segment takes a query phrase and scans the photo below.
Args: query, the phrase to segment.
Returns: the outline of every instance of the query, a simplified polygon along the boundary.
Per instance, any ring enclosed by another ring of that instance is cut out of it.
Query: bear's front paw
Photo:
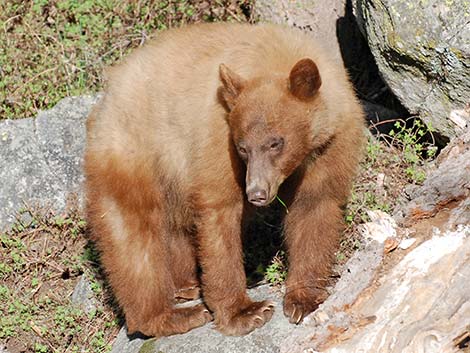
[[[261,327],[270,320],[274,312],[274,304],[270,301],[266,300],[261,302],[253,302],[243,309],[236,311],[232,310],[224,313],[218,317],[216,316],[216,323],[217,329],[225,335],[238,336],[246,335],[255,329]]]
[[[284,302],[283,306],[284,314],[289,320],[290,323],[297,324],[301,323],[304,317],[318,308],[319,305],[326,299],[324,294],[320,292],[312,291],[306,291],[299,290],[295,291],[288,291],[284,298]]]

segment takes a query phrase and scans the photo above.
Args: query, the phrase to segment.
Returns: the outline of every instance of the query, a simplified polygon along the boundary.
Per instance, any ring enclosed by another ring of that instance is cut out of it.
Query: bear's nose
[[[266,204],[267,202],[267,192],[264,190],[253,190],[248,193],[248,198],[249,202],[257,206],[262,206]]]

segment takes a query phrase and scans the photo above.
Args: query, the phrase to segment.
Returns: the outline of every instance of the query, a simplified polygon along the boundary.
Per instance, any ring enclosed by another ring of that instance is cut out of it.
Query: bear
[[[270,301],[253,302],[247,294],[242,245],[242,225],[246,216],[259,207],[268,207],[277,196],[286,204],[288,211],[283,217],[283,230],[289,265],[283,304],[284,314],[292,324],[298,324],[326,298],[325,288],[339,243],[344,210],[360,158],[364,139],[364,119],[362,110],[341,61],[336,61],[327,49],[300,30],[272,24],[260,25],[219,23],[191,25],[163,32],[107,71],[105,92],[87,119],[87,140],[84,159],[87,218],[92,238],[101,254],[101,262],[112,290],[124,314],[129,334],[136,332],[157,337],[183,333],[213,320],[217,330],[226,335],[244,335],[266,324],[273,316],[274,306]],[[198,298],[201,294],[203,303],[187,307],[177,306],[178,301]]]

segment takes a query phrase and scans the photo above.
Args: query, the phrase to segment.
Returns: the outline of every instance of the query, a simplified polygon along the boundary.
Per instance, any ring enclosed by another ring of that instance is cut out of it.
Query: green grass
[[[288,208],[284,201],[278,196],[276,196],[276,198],[280,204],[284,207],[286,214],[290,213],[289,212]]]
[[[95,92],[101,89],[103,82],[102,72],[105,67],[119,60],[133,49],[143,44],[157,31],[197,22],[230,21],[248,21],[243,11],[249,9],[251,2],[247,0],[237,1],[186,1],[181,0],[165,1],[72,0],[52,1],[42,0],[14,1],[0,0],[0,118],[18,118],[37,115],[38,110],[50,109],[63,97]]]

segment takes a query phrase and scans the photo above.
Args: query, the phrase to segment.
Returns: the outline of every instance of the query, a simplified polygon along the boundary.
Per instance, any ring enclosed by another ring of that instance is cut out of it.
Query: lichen
[[[454,47],[449,47],[449,49],[455,56],[459,61],[461,61],[465,59],[465,57],[462,51],[461,50]]]
[[[139,350],[139,353],[151,353],[155,352],[155,339],[150,339],[146,341],[145,341]]]

